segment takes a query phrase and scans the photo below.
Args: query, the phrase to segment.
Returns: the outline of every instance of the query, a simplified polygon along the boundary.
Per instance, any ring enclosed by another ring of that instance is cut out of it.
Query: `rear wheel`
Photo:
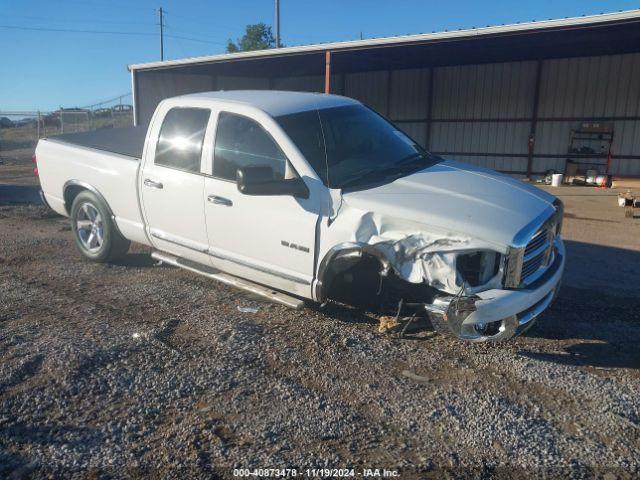
[[[71,226],[77,246],[85,257],[95,262],[104,263],[116,260],[125,255],[131,243],[121,235],[114,222],[106,205],[93,193],[89,191],[83,191],[76,196],[71,207]]]

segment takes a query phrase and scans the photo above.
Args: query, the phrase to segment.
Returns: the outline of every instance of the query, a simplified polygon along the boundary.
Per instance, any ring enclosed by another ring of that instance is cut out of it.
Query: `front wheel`
[[[95,262],[104,263],[116,260],[125,255],[131,243],[120,234],[104,202],[96,195],[89,191],[84,191],[77,195],[72,204],[70,215],[72,229],[77,246],[85,257]]]

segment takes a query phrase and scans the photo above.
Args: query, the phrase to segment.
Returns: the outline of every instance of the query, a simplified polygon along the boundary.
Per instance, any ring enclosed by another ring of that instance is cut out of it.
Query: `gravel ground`
[[[377,333],[377,320],[365,313],[336,305],[299,312],[257,301],[237,291],[181,270],[155,265],[144,248],[135,246],[121,265],[96,265],[83,260],[74,247],[67,220],[35,207],[0,207],[0,478],[46,477],[107,478],[144,477],[187,478],[232,478],[234,468],[356,468],[396,469],[402,478],[476,477],[481,478],[638,478],[640,472],[640,298],[565,284],[557,302],[526,335],[501,346],[463,344],[423,328],[402,339]],[[640,285],[639,251],[625,250],[627,264],[635,261],[634,281]],[[584,243],[579,257],[569,257],[569,269],[584,268]],[[240,313],[238,306],[258,307],[257,313]]]

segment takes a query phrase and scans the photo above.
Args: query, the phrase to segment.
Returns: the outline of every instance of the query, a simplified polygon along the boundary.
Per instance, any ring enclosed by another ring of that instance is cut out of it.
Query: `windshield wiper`
[[[355,173],[353,177],[345,181],[341,182],[339,189],[340,188],[344,188],[348,186],[352,186],[360,182],[365,178],[370,176],[375,173],[379,173],[384,170],[378,169],[368,169],[366,170],[362,170]]]
[[[365,185],[369,183],[383,182],[403,177],[409,165],[395,165],[387,168],[373,169],[358,173],[357,175],[341,183],[340,189],[341,188],[358,185],[360,184]],[[375,174],[380,178],[371,179],[369,182],[364,181]]]
[[[415,170],[416,167],[423,164],[427,166],[426,162],[424,162],[424,158],[428,158],[427,154],[417,152],[401,159],[397,163],[391,164],[381,168],[362,170],[356,173],[349,179],[341,183],[340,188],[343,188],[356,185],[362,182],[365,184],[367,183],[362,181],[374,174],[380,175],[380,178],[375,181],[386,181],[392,179],[394,180],[401,177],[408,170]]]
[[[416,152],[416,153],[408,155],[397,162],[396,166],[400,166],[411,165],[415,163],[417,163],[416,160],[420,160],[420,164],[426,158],[428,158],[428,154],[424,153]]]

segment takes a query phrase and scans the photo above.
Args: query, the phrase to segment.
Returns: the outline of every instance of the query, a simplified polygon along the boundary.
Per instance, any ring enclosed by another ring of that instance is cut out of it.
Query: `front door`
[[[249,277],[261,283],[307,297],[311,297],[311,284],[313,279],[316,226],[319,214],[317,194],[313,192],[308,200],[287,195],[261,196],[244,195],[238,191],[236,181],[236,169],[247,166],[268,166],[273,170],[275,179],[290,178],[297,173],[279,145],[267,129],[255,119],[245,115],[224,111],[219,113],[217,121],[213,159],[212,176],[206,178],[204,187],[206,219],[212,264],[224,270],[242,277]]]
[[[143,206],[149,236],[154,246],[161,250],[205,264],[209,262],[208,253],[208,240],[204,215],[204,177],[201,172],[201,163],[204,140],[211,112],[208,108],[172,108],[167,111],[161,126],[154,126],[158,130],[150,132],[150,138],[158,138],[157,144],[149,147],[149,154],[146,158],[140,181]]]

